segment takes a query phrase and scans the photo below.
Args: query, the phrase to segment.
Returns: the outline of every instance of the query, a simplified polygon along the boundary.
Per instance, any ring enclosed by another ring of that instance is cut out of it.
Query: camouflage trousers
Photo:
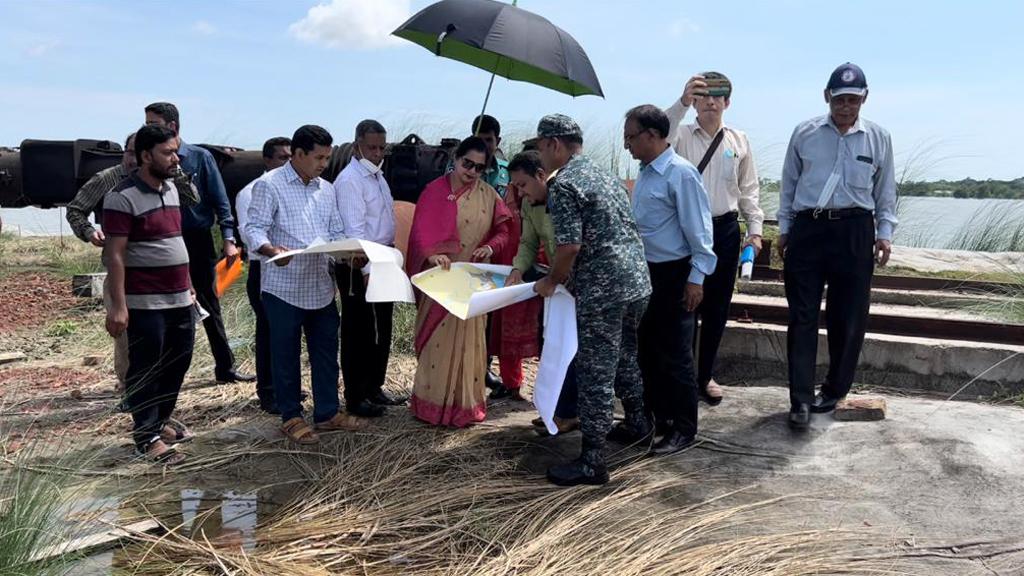
[[[579,344],[576,361],[580,426],[582,434],[583,461],[591,465],[603,465],[602,451],[613,422],[613,393],[622,401],[629,423],[643,417],[643,385],[638,362],[637,331],[649,299],[645,297],[634,301],[592,307],[582,307],[577,310],[577,325]]]

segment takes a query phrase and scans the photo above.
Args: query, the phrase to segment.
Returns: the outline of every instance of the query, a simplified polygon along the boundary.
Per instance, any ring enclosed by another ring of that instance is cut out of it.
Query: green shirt
[[[549,263],[554,263],[555,247],[554,230],[550,214],[548,212],[546,205],[532,206],[527,198],[523,198],[521,209],[522,231],[517,253],[513,262],[513,267],[524,274],[534,265],[539,246],[543,244]]]
[[[606,170],[599,167],[585,156],[575,155],[559,171],[549,184],[549,201],[551,205],[551,215],[557,245],[581,245],[576,257],[570,287],[581,307],[599,307],[606,304],[630,302],[650,295],[651,287],[644,249],[626,191],[619,180]]]

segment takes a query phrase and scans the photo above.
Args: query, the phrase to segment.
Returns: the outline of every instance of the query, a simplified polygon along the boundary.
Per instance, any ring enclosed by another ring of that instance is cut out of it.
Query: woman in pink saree
[[[494,189],[479,178],[487,165],[487,146],[480,138],[470,137],[460,143],[456,151],[454,171],[435,180],[426,186],[417,203],[408,245],[407,271],[410,276],[437,265],[447,270],[453,262],[486,262],[501,263],[496,256],[507,254],[511,213]],[[483,420],[486,414],[485,377],[487,352],[485,335],[486,317],[482,316],[463,321],[451,315],[440,305],[425,295],[419,293],[414,345],[418,361],[410,407],[414,416],[433,425],[463,427]]]

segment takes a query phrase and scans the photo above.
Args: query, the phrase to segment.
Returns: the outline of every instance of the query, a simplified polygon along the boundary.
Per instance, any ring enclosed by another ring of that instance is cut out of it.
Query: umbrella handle
[[[456,31],[457,27],[453,24],[449,23],[446,27],[445,31],[441,33],[438,37],[436,42],[435,53],[436,56],[441,56],[441,49],[443,40],[451,33]]]

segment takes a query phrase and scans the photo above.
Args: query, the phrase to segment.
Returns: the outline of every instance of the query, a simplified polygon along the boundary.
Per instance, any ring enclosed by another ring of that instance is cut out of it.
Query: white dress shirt
[[[751,149],[745,133],[723,125],[724,134],[722,141],[702,174],[703,184],[709,195],[712,215],[716,217],[738,211],[746,222],[748,235],[762,235],[764,215],[759,205],[759,182]],[[704,156],[715,136],[704,131],[697,122],[683,125],[682,121],[689,109],[678,99],[665,111],[670,121],[669,141],[677,152],[696,166]]]
[[[345,238],[342,223],[336,207],[334,190],[326,180],[316,177],[306,185],[289,162],[280,168],[268,172],[254,183],[245,232],[256,249],[266,244],[293,249],[307,248],[314,242],[327,242]],[[307,310],[315,310],[326,307],[334,300],[335,282],[330,273],[334,260],[325,254],[297,255],[285,267],[274,264],[264,266],[261,271],[261,290],[277,297],[289,304]]]
[[[239,234],[243,243],[246,247],[249,261],[259,261],[264,258],[256,250],[260,247],[252,245],[246,232],[245,228],[249,220],[248,215],[248,210],[251,203],[252,191],[254,185],[256,181],[263,177],[263,175],[249,183],[236,195],[235,204]]]
[[[343,223],[345,237],[366,240],[392,247],[395,241],[395,221],[392,195],[387,182],[381,173],[373,174],[354,157],[334,181],[337,208]]]

